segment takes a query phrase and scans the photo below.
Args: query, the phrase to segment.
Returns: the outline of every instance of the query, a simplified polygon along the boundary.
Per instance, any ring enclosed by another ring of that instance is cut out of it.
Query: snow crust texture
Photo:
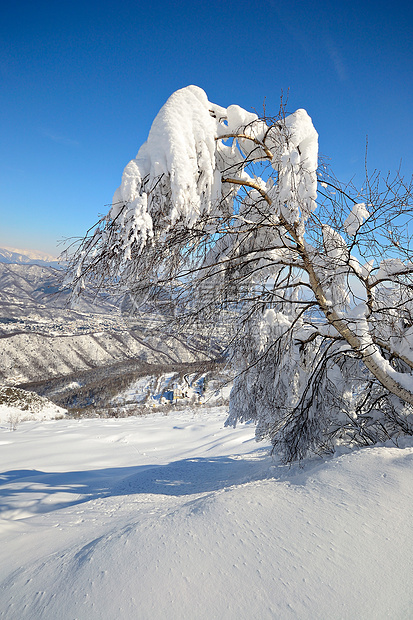
[[[412,535],[411,527],[413,446],[366,448],[326,460],[307,460],[302,467],[283,467],[270,459],[266,447],[257,450],[251,425],[239,425],[237,429],[223,428],[224,409],[189,409],[164,416],[160,414],[122,420],[67,420],[21,424],[15,433],[1,427],[0,543],[3,557],[0,567],[0,617],[10,620],[67,620],[172,619],[290,619],[353,620],[407,619],[411,612]]]

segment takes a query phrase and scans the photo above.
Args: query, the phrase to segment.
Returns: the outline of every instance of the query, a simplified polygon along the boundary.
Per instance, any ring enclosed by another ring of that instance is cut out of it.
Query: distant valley
[[[149,396],[165,387],[173,378],[177,386],[182,384],[184,375],[190,372],[194,378],[212,372],[212,368],[199,353],[187,347],[182,341],[166,342],[146,338],[138,330],[129,330],[121,314],[119,301],[102,295],[95,297],[87,293],[73,309],[68,306],[67,292],[61,292],[62,270],[42,261],[0,249],[0,384],[32,389],[61,405],[71,408],[90,408],[98,404],[102,410],[111,398],[116,399],[116,395],[138,381],[142,388],[142,377],[148,377],[143,393]],[[129,400],[143,401],[138,393],[132,398],[129,389]]]

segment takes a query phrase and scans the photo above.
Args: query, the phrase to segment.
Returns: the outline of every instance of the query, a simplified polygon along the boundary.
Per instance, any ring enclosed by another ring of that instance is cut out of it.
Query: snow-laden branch
[[[321,446],[344,429],[357,441],[366,442],[398,428],[411,428],[406,420],[413,402],[413,269],[408,222],[412,212],[412,184],[386,179],[384,191],[380,191],[378,175],[367,181],[365,190],[354,190],[330,177],[324,167],[318,168],[318,134],[304,109],[276,119],[262,119],[234,104],[225,108],[210,102],[202,89],[191,85],[174,93],[156,116],[146,141],[124,170],[121,184],[114,194],[111,210],[71,255],[69,278],[76,294],[89,284],[129,289],[155,303],[167,287],[176,306],[171,321],[184,331],[191,321],[213,324],[217,315],[225,314],[232,344],[232,361],[239,372],[231,400],[231,420],[257,419],[257,436],[270,436],[275,445],[289,445],[288,454],[301,454],[305,447]],[[386,415],[380,418],[374,413],[377,402],[385,403]],[[365,420],[371,414],[376,425],[374,435]],[[331,394],[329,406],[323,404],[323,389]],[[317,196],[318,179],[321,184],[321,195]],[[361,396],[366,389],[370,397]]]

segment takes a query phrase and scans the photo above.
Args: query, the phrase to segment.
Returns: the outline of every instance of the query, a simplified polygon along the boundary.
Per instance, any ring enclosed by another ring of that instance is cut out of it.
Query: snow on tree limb
[[[230,421],[252,419],[257,421],[257,437],[268,436],[290,461],[311,450],[328,450],[339,437],[365,445],[404,432],[413,432],[413,274],[409,227],[412,211],[412,186],[397,176],[393,181],[372,175],[363,191],[341,184],[318,165],[318,135],[305,109],[273,119],[262,118],[235,105],[225,108],[209,102],[204,90],[191,85],[174,93],[159,112],[137,157],[127,164],[109,212],[72,253],[68,276],[77,294],[87,284],[122,287],[155,302],[166,289],[176,307],[170,321],[185,331],[202,324],[213,326],[219,315],[231,322],[232,360],[238,372],[230,402]],[[322,188],[317,196],[317,174]]]

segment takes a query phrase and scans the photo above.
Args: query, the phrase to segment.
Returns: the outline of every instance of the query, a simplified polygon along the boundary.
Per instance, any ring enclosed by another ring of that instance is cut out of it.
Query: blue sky
[[[225,2],[209,1],[142,2],[94,0],[24,1],[3,4],[0,28],[0,245],[36,249],[58,254],[58,240],[81,235],[107,210],[124,168],[146,138],[153,118],[172,92],[191,83],[204,88],[210,100],[225,107],[233,103],[260,112],[265,99],[268,112],[278,113],[281,92],[288,93],[288,112],[303,106],[309,113],[320,136],[320,154],[328,156],[339,179],[362,178],[367,135],[369,169],[396,170],[402,161],[402,171],[409,177],[413,171],[413,131],[412,122],[413,82],[413,4],[405,2],[335,2],[263,1],[259,3],[229,0]]]

